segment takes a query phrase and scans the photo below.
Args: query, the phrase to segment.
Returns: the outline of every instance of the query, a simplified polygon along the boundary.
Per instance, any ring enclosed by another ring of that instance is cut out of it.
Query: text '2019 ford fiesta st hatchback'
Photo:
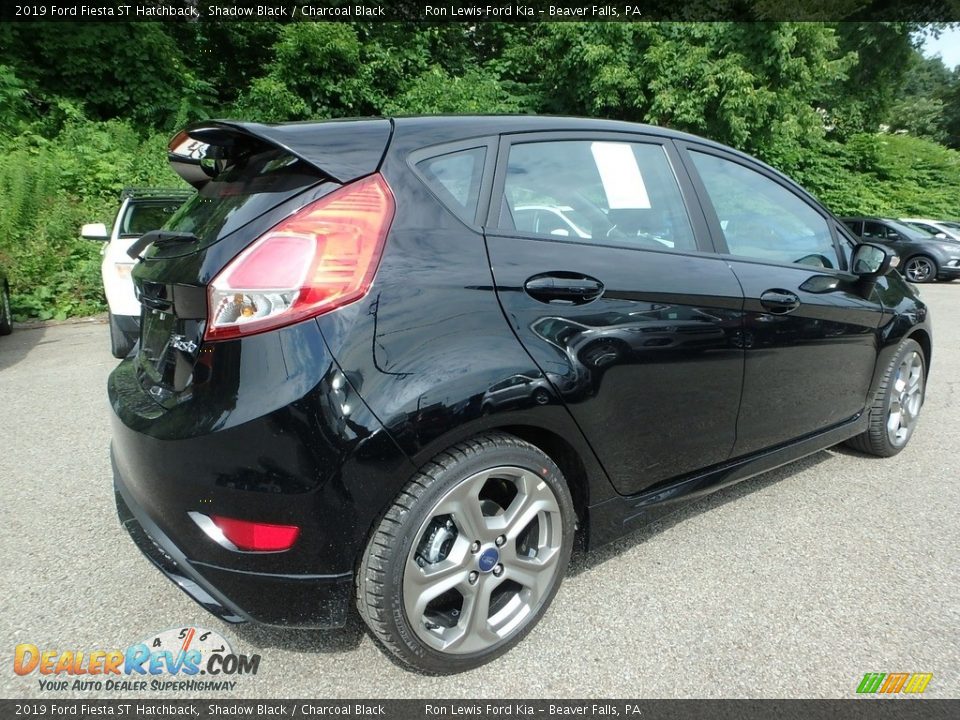
[[[681,502],[845,440],[872,455],[892,456],[908,443],[920,410],[932,351],[927,308],[897,273],[892,250],[858,242],[839,221],[785,176],[738,152],[692,136],[621,122],[527,116],[382,119],[277,125],[211,122],[191,127],[170,142],[172,166],[199,190],[161,230],[146,234],[130,251],[140,258],[133,275],[142,307],[140,347],[110,375],[116,496],[121,521],[144,553],[186,592],[225,621],[331,628],[344,624],[352,602],[381,643],[405,663],[427,672],[454,673],[487,662],[517,643],[547,610],[564,574],[576,534],[590,548],[671,512]]]

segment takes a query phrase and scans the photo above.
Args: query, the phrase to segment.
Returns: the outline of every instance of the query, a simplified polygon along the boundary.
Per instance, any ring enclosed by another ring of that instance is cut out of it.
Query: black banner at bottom
[[[0,700],[0,718],[7,720],[14,718],[99,720],[103,718],[218,718],[228,720],[240,718],[388,718],[392,720],[424,720],[436,718],[499,718],[507,720],[566,717],[593,720],[629,719],[658,720],[777,720],[832,720],[922,720],[960,717],[960,700],[910,699],[897,698],[877,699],[858,698],[847,700],[306,700],[44,700],[29,701]]]

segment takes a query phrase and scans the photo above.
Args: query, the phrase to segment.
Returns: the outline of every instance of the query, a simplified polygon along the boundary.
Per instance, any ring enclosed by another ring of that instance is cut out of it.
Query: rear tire
[[[8,287],[5,284],[0,290],[0,336],[10,335],[13,329],[12,310]]]
[[[921,348],[917,342],[911,339],[907,339],[902,342],[886,370],[873,403],[868,410],[869,424],[865,432],[847,441],[848,445],[862,452],[882,457],[890,457],[899,453],[907,444],[912,436],[924,400],[926,379],[926,362]]]
[[[372,534],[359,566],[356,585],[358,611],[376,638],[403,664],[429,674],[452,674],[480,666],[510,650],[538,623],[558,590],[569,560],[575,531],[575,510],[561,470],[539,449],[509,434],[491,433],[455,445],[430,460],[403,489]]]
[[[111,351],[113,356],[118,359],[124,359],[129,355],[135,344],[136,340],[122,330],[115,316],[112,313],[108,315],[109,320]]]

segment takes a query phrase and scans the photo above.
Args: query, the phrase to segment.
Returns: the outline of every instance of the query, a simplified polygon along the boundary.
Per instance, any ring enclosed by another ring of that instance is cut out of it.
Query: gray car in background
[[[938,238],[933,234],[890,218],[872,217],[846,217],[840,219],[850,230],[867,242],[884,244],[895,250],[900,258],[899,269],[910,282],[923,283],[939,280],[953,280],[960,277],[960,243],[944,238]]]

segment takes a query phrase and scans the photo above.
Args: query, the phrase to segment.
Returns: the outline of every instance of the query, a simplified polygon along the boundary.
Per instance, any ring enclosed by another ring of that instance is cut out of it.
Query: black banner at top
[[[780,720],[953,720],[960,709],[960,701],[952,700],[556,700],[259,700],[231,700],[218,698],[198,700],[0,700],[0,712],[5,720],[61,720],[65,718],[88,720],[110,717],[141,718],[194,718],[198,720],[237,720],[243,718],[303,718],[307,720],[344,720],[350,718],[402,720],[551,720],[558,717],[576,718],[580,720],[769,720],[774,717]]]
[[[857,21],[960,22],[960,0],[651,0],[582,2],[578,0],[439,0],[432,2],[420,0],[167,0],[41,0],[37,2],[4,3],[0,8],[0,20],[34,22],[119,22],[142,21],[211,22],[233,21],[416,22],[431,23],[530,22],[773,21]]]

